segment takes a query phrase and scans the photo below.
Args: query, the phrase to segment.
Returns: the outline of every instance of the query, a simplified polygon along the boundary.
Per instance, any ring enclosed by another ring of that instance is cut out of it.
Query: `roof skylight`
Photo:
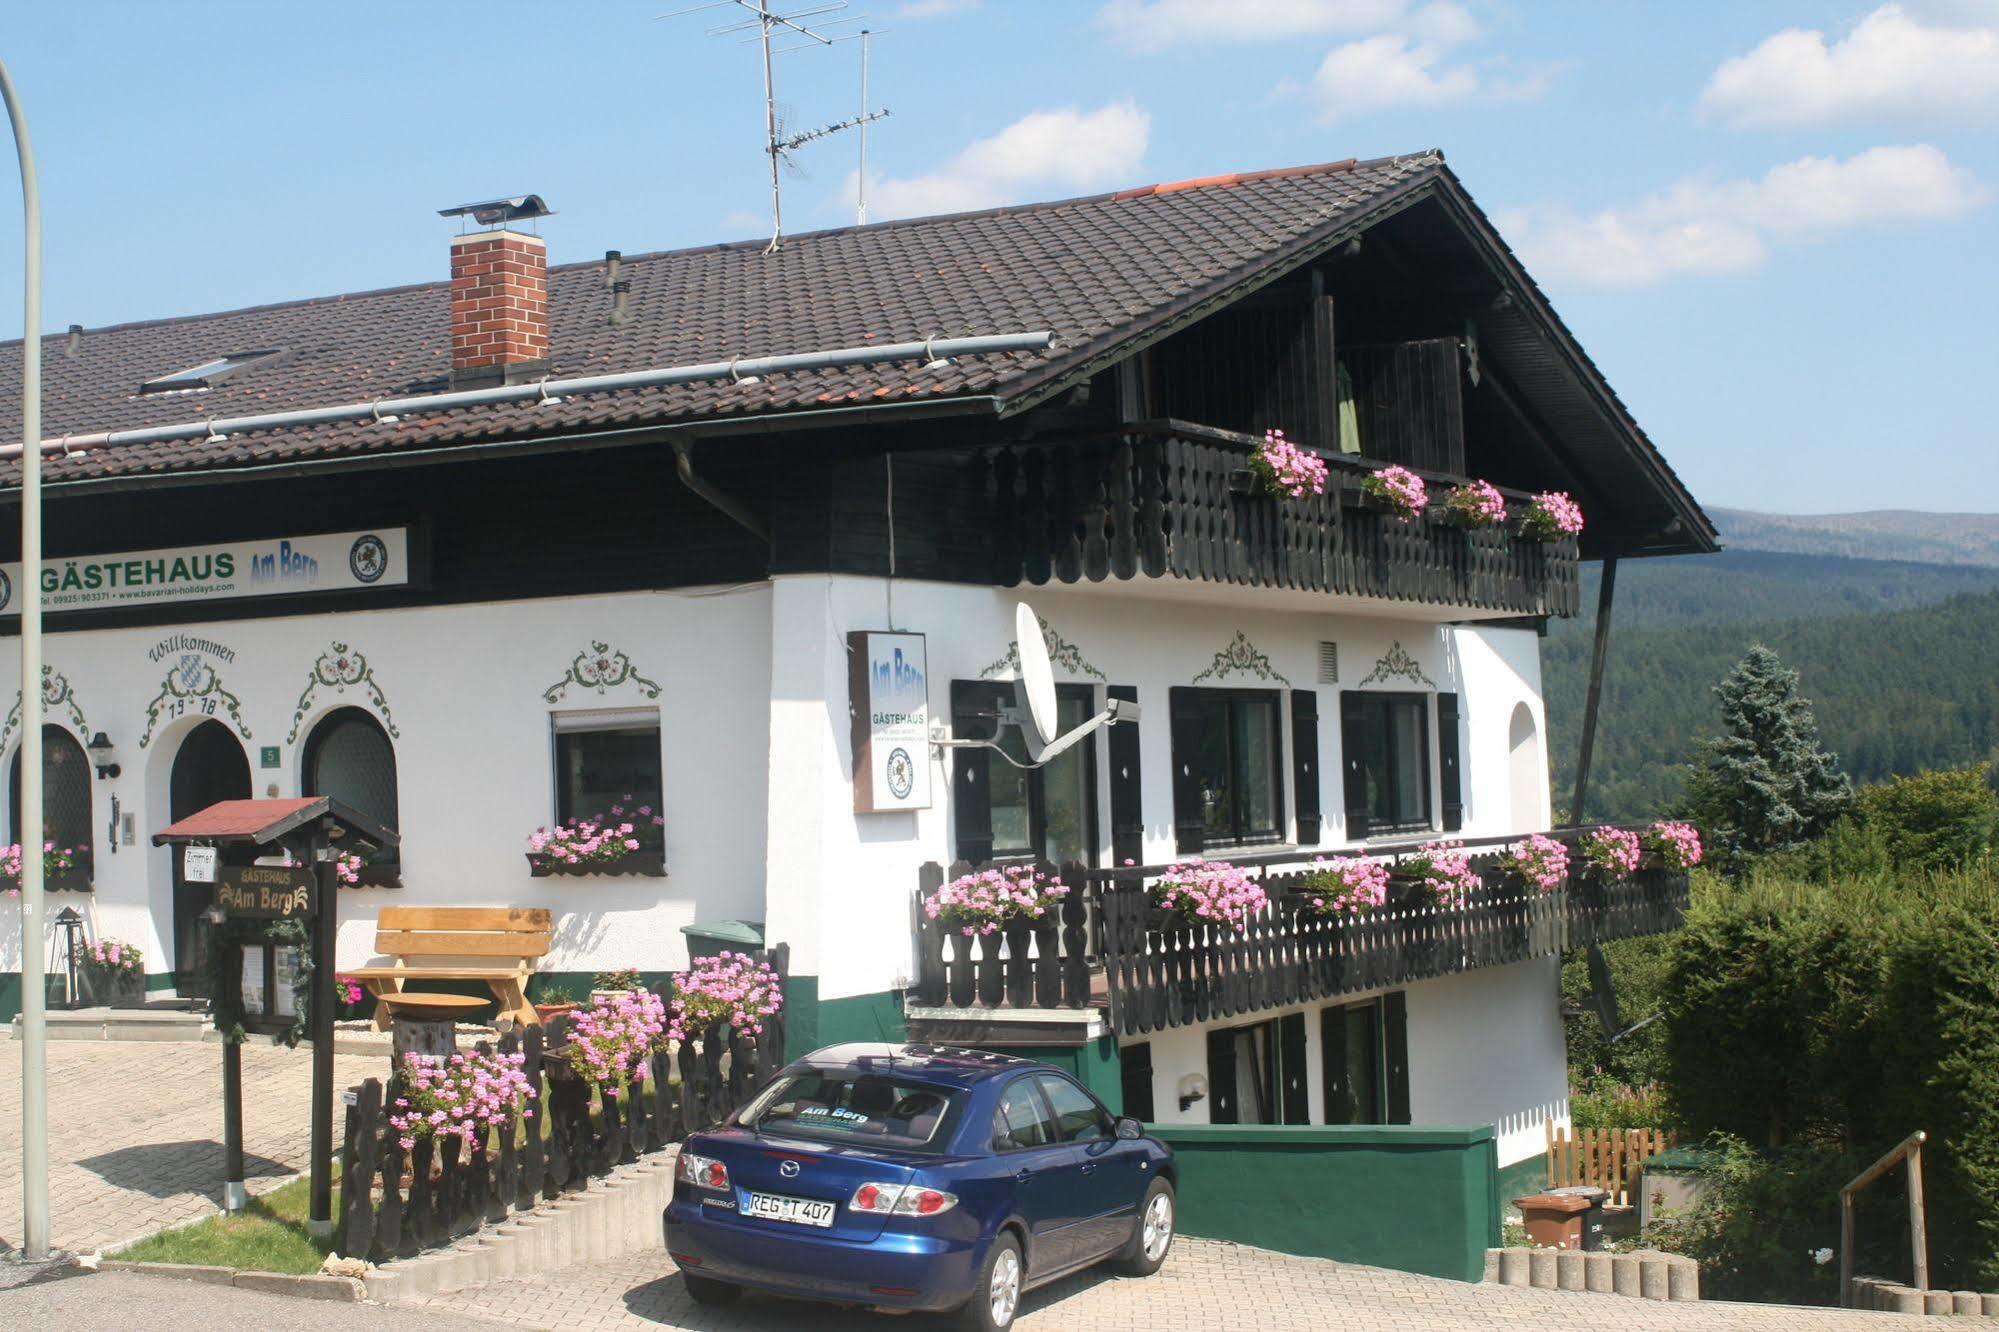
[[[270,348],[227,354],[186,369],[145,381],[138,390],[143,394],[206,389],[247,367],[267,361],[283,354],[282,348]]]

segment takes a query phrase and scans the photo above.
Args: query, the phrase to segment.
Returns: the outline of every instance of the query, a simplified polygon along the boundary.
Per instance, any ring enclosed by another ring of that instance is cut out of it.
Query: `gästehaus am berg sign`
[[[262,539],[143,551],[46,558],[41,577],[44,610],[51,612],[116,608],[178,602],[251,598],[399,586],[409,583],[408,529],[392,527],[363,531]],[[18,614],[19,563],[0,564],[0,614]]]

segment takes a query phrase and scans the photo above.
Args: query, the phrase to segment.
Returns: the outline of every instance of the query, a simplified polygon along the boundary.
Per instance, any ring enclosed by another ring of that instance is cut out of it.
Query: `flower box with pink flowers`
[[[526,855],[532,877],[573,876],[666,876],[663,845],[664,818],[650,803],[629,803],[635,798],[627,796],[624,802],[612,804],[606,812],[535,830],[527,841]]]

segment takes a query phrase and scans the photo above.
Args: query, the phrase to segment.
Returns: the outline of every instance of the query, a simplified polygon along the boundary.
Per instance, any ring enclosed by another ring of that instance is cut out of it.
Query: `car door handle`
[[[1084,1162],[1081,1167],[1081,1173],[1085,1175],[1090,1175],[1095,1173],[1097,1167],[1094,1162]]]
[[[1018,1181],[1025,1182],[1029,1180],[1032,1175],[1032,1171],[1027,1168],[1022,1168],[1017,1171],[1015,1176]]]

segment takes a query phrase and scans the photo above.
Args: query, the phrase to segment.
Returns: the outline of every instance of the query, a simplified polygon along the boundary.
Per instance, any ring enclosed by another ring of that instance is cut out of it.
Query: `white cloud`
[[[972,142],[935,171],[912,177],[870,178],[869,209],[871,217],[884,218],[969,210],[1017,201],[1027,190],[1045,188],[1083,190],[1130,182],[1149,142],[1150,116],[1134,102],[1127,99],[1088,111],[1071,108],[1031,112],[989,137]],[[848,198],[855,191],[850,172]]]
[[[1563,209],[1525,210],[1501,218],[1501,225],[1536,277],[1600,285],[1644,285],[1677,275],[1741,271],[1761,265],[1772,245],[1799,242],[1846,228],[1885,222],[1942,219],[1962,215],[1981,204],[1984,192],[1968,171],[1952,164],[1941,150],[1926,144],[1874,147],[1846,159],[1807,157],[1776,166],[1757,180],[1715,182],[1689,178],[1636,205],[1582,217]]]
[[[1105,0],[1096,17],[1097,24],[1112,31],[1124,45],[1152,52],[1183,43],[1236,42],[1258,41],[1336,31],[1368,30],[1384,27],[1402,18],[1407,8],[1406,0]]]
[[[1999,110],[1999,6],[1956,4],[1938,12],[1934,23],[1891,3],[1872,11],[1842,38],[1829,42],[1825,32],[1792,28],[1769,37],[1745,55],[1728,59],[1716,70],[1700,96],[1702,112],[1736,126],[1809,125],[1864,118],[1969,120]]]
[[[1333,48],[1326,56],[1311,80],[1311,93],[1324,118],[1331,120],[1397,105],[1433,105],[1464,100],[1479,91],[1479,76],[1467,66],[1446,67],[1440,47],[1394,34],[1383,34]]]

